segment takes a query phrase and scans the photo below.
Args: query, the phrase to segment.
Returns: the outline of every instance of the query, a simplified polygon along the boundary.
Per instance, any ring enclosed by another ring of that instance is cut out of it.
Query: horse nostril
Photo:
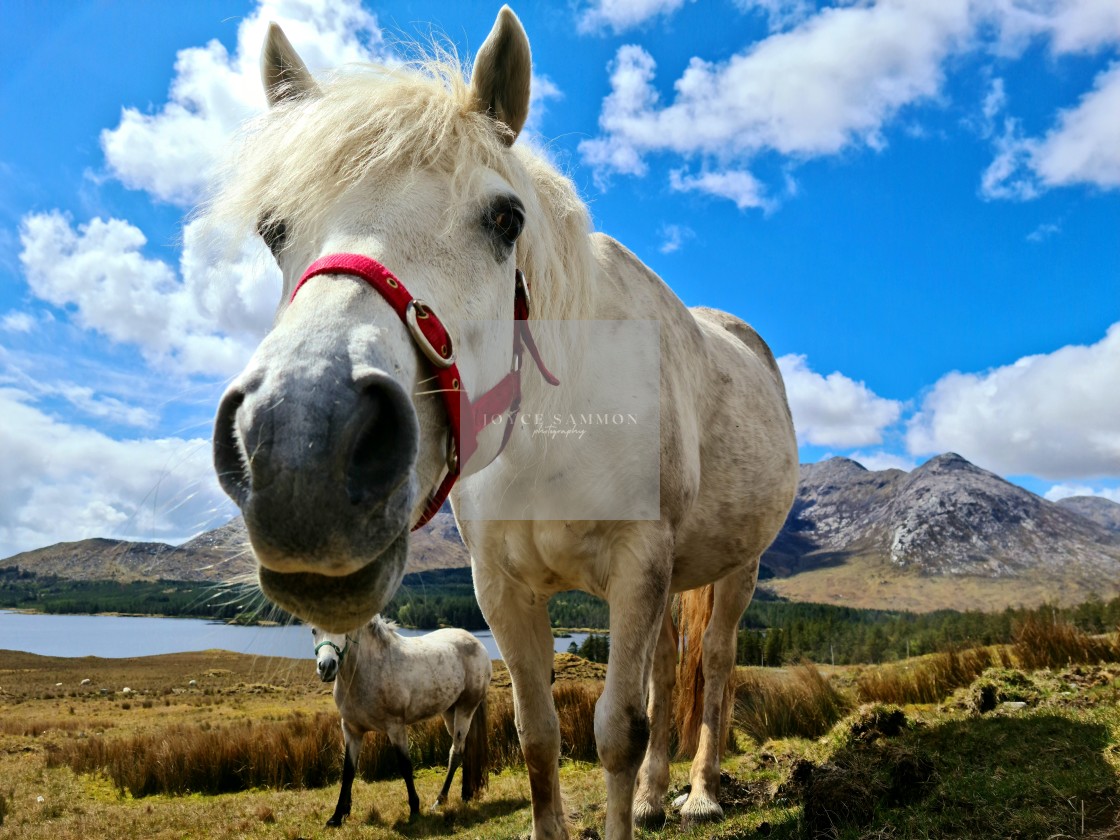
[[[358,419],[347,468],[347,491],[351,502],[357,504],[380,498],[392,492],[409,470],[414,457],[417,443],[415,424],[408,415],[411,408],[399,387],[394,383],[378,379],[366,385],[361,392],[355,415]]]
[[[216,418],[213,439],[213,456],[215,468],[222,488],[239,506],[243,505],[248,496],[250,484],[239,431],[237,427],[237,413],[245,398],[245,392],[236,388],[230,388],[221,400]]]

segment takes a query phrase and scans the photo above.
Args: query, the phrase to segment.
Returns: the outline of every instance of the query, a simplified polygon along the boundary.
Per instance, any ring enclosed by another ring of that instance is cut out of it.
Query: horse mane
[[[564,293],[542,295],[533,317],[552,319],[578,318],[577,301],[586,301],[591,289],[572,290],[572,283],[590,286],[592,259],[587,237],[590,225],[587,210],[571,182],[523,140],[509,148],[499,123],[480,110],[467,78],[467,68],[453,55],[446,54],[398,66],[356,65],[317,80],[321,94],[287,100],[243,127],[234,151],[219,171],[217,186],[198,214],[208,228],[238,242],[264,225],[283,221],[292,239],[317,235],[328,212],[344,191],[374,170],[405,173],[428,169],[451,175],[451,207],[466,194],[477,162],[499,173],[516,189],[526,206],[528,225],[517,246],[517,261],[536,288],[563,288]]]
[[[397,630],[398,626],[396,622],[384,618],[378,614],[373,617],[368,623],[365,628],[368,633],[377,641],[383,643],[387,643],[399,637]]]

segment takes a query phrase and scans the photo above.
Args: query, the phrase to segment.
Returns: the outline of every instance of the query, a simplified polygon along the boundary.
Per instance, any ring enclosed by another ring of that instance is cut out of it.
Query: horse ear
[[[508,144],[512,145],[525,123],[529,110],[531,74],[531,56],[528,38],[518,18],[508,6],[502,6],[493,28],[477,54],[471,80],[471,86],[480,109],[510,129],[504,133]]]
[[[272,107],[289,100],[318,94],[318,88],[306,66],[295,50],[279,25],[273,22],[269,26],[268,34],[261,54],[261,73],[268,104]]]

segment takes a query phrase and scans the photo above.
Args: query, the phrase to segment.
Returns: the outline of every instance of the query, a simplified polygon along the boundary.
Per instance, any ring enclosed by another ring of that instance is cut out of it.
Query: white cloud
[[[765,14],[771,31],[778,31],[787,29],[802,22],[813,14],[815,10],[815,4],[810,0],[734,0],[736,6],[745,12],[751,12],[756,11]]]
[[[675,191],[696,191],[732,200],[739,209],[756,208],[770,209],[773,205],[765,196],[765,188],[749,171],[741,170],[706,171],[694,176],[688,174],[682,170],[671,170],[670,175],[670,187]]]
[[[994,158],[982,174],[980,189],[982,197],[990,199],[1004,199],[1027,200],[1037,197],[1039,190],[1035,180],[1029,173],[1032,143],[1022,137],[1018,121],[1013,118],[1009,118],[1004,121],[1003,133],[993,140]]]
[[[136,345],[152,365],[179,373],[230,375],[241,368],[268,327],[279,293],[279,273],[257,243],[247,243],[235,263],[219,258],[226,250],[203,240],[195,223],[185,228],[181,280],[169,264],[143,256],[146,239],[140,230],[123,220],[98,218],[76,228],[58,211],[27,216],[22,222],[20,259],[31,291],[40,299],[72,312],[78,326],[99,332],[116,342]]]
[[[31,394],[4,387],[0,391],[0,460],[5,466],[5,480],[0,483],[0,558],[56,542],[99,536],[170,541],[180,541],[201,530],[221,524],[234,512],[217,484],[211,463],[209,440],[167,438],[117,441],[97,432],[60,421],[35,407]]]
[[[1001,50],[1006,54],[1014,55],[1022,51],[1032,38],[1048,38],[1052,52],[1058,55],[1073,53],[1092,53],[1120,42],[1120,5],[1113,0],[977,0],[978,4],[986,10],[998,26]]]
[[[123,108],[118,126],[102,132],[101,143],[110,174],[130,188],[148,191],[154,198],[186,207],[199,201],[215,160],[241,122],[265,105],[259,70],[259,56],[269,21],[278,21],[312,72],[376,58],[382,39],[375,16],[364,10],[357,0],[263,0],[255,11],[238,24],[237,46],[233,55],[216,39],[201,47],[184,48],[178,54],[167,102],[155,113],[144,113],[136,108]]]
[[[901,402],[876,396],[864,383],[855,381],[838,372],[823,376],[810,368],[804,355],[788,354],[777,360],[783,376],[799,442],[822,446],[845,448],[881,444],[884,429],[898,421],[902,408]]]
[[[599,120],[600,127],[608,133],[606,137],[582,141],[579,148],[584,160],[595,168],[597,181],[612,172],[642,176],[648,171],[638,144],[622,139],[634,134],[644,133],[650,115],[655,113],[659,97],[652,84],[656,64],[652,56],[639,46],[627,45],[619,49],[610,67],[611,92],[604,100]]]
[[[654,17],[671,14],[692,0],[593,0],[580,14],[578,20],[578,28],[581,33],[596,32],[608,27],[617,33],[636,26]]]
[[[1061,112],[1053,129],[1032,147],[1030,165],[1040,181],[1048,187],[1076,184],[1089,184],[1104,188],[1120,188],[1120,61],[1095,78],[1093,90],[1084,95],[1076,107]],[[1120,10],[1120,2],[1114,5]]]
[[[669,224],[661,226],[661,234],[663,241],[659,249],[660,253],[667,254],[674,253],[680,250],[686,240],[693,238],[695,235],[694,231],[689,227],[676,224]]]
[[[0,321],[0,329],[13,333],[30,333],[35,325],[35,320],[33,316],[26,312],[11,311],[13,312],[6,313]]]
[[[1056,502],[1062,499],[1077,496],[1094,496],[1108,499],[1114,502],[1120,503],[1120,488],[1094,488],[1084,485],[1063,483],[1055,485],[1045,492],[1044,496],[1047,500]]]
[[[1013,118],[1006,118],[1002,135],[994,140],[995,157],[982,176],[981,193],[988,198],[1031,199],[1047,189],[1076,184],[1086,184],[1106,189],[1120,188],[1120,87],[1120,61],[1096,77],[1093,89],[1084,95],[1076,106],[1059,112],[1054,125],[1042,138],[1023,136],[1019,122]]]
[[[985,49],[1015,59],[1036,40],[1046,40],[1054,56],[1120,47],[1120,4],[1113,0],[946,0],[942,2],[905,2],[894,0],[832,6],[816,11],[800,0],[735,0],[740,9],[768,14],[774,33],[724,61],[712,62],[695,56],[673,86],[673,100],[664,102],[655,84],[655,58],[638,44],[620,47],[611,65],[611,90],[600,109],[600,135],[579,144],[584,162],[594,168],[601,187],[612,174],[646,175],[650,155],[667,154],[702,159],[702,175],[675,182],[734,200],[741,207],[757,206],[749,197],[765,193],[732,188],[718,175],[742,176],[752,158],[769,151],[798,161],[837,154],[853,147],[884,148],[886,129],[907,106],[942,99],[946,71],[952,57]],[[1016,116],[1003,115],[1009,102],[1002,78],[996,78],[983,102],[979,134],[993,138],[994,159],[982,176],[981,194],[988,198],[1029,200],[1047,189],[1083,183],[1109,189],[1120,185],[1120,62],[1101,73],[1079,103],[1055,115],[1053,128],[1043,137],[1026,137]],[[912,122],[902,127],[919,136],[924,126]]]
[[[563,99],[563,93],[553,80],[546,75],[540,75],[533,73],[531,78],[530,93],[530,106],[528,119],[523,130],[535,135],[540,133],[544,115],[548,112],[548,101]]]
[[[824,9],[789,32],[772,35],[719,64],[694,57],[674,85],[675,101],[662,107],[653,84],[654,58],[633,44],[620,48],[612,65],[611,88],[600,115],[601,136],[581,143],[584,160],[604,173],[645,174],[645,156],[660,152],[704,156],[720,162],[747,159],[766,149],[801,159],[834,154],[853,145],[884,146],[883,124],[907,105],[937,97],[943,84],[943,60],[966,43],[975,25],[968,0],[947,0],[935,3],[884,2]],[[712,179],[706,183],[718,188],[723,184]]]
[[[1007,104],[1007,96],[1003,78],[995,78],[992,82],[988,92],[982,103],[983,122],[981,126],[981,134],[986,137],[994,135],[997,118],[1005,111]]]
[[[971,461],[1002,474],[1027,474],[1057,480],[1120,474],[1120,388],[1120,323],[1111,326],[1102,340],[1090,346],[1067,346],[1048,354],[1025,357],[1012,364],[977,374],[953,372],[941,378],[924,398],[919,411],[909,420],[906,436],[908,452],[916,455],[955,451]]]
[[[1030,233],[1026,237],[1027,241],[1038,243],[1050,238],[1061,232],[1061,225],[1054,223],[1041,223]]]

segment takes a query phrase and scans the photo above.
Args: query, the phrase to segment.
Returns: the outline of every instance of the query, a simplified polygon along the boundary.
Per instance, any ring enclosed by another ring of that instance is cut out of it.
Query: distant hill
[[[242,518],[237,517],[221,527],[201,534],[178,547],[160,543],[138,543],[97,538],[59,544],[15,555],[0,561],[0,568],[15,567],[41,575],[50,575],[79,580],[114,580],[127,581],[160,579],[217,582],[256,581],[256,563],[251,551]],[[459,538],[450,508],[438,512],[429,524],[412,536],[407,573],[469,566],[469,555]]]
[[[1100,522],[1110,510],[1092,500],[1092,516],[1079,506],[1053,503],[976,466],[954,453],[935,457],[909,473],[899,470],[869,471],[853,460],[838,458],[802,466],[798,495],[782,532],[762,561],[772,577],[765,585],[785,597],[861,606],[901,606],[921,610],[949,607],[989,609],[1048,601],[1067,603],[1120,593],[1120,532]]]
[[[1105,498],[1093,496],[1074,496],[1062,499],[1057,502],[1059,506],[1073,511],[1114,532],[1120,532],[1120,504]]]
[[[762,559],[762,586],[781,597],[853,606],[927,611],[942,608],[991,609],[1048,602],[1067,604],[1120,594],[1120,505],[1097,497],[1073,497],[1054,504],[950,452],[936,457],[910,472],[895,469],[871,471],[851,459],[837,458],[801,466],[799,492],[783,530]],[[37,573],[78,579],[243,581],[255,579],[256,567],[239,517],[180,546],[95,539],[60,544],[0,560],[0,568],[14,566]],[[467,567],[470,561],[447,505],[429,525],[412,536],[408,572]]]

